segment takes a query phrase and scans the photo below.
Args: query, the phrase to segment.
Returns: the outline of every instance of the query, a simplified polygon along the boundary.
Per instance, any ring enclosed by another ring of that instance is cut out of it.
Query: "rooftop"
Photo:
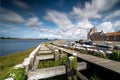
[[[105,34],[108,36],[113,35],[120,35],[120,32],[110,32]]]

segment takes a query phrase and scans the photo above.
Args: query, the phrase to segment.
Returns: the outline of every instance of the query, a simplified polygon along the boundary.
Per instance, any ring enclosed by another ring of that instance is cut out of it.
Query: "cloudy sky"
[[[104,32],[109,32],[120,31],[120,0],[0,0],[1,1],[0,12],[0,36],[9,37],[28,38],[48,38],[52,39],[56,38],[63,39],[77,39],[86,38],[86,36],[87,32],[90,28],[95,27],[99,30],[98,31],[104,30]]]

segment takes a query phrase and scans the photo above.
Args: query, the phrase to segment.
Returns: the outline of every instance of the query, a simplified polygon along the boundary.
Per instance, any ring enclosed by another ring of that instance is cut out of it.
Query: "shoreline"
[[[30,38],[32,39],[28,38],[6,38],[4,39],[0,39],[1,40],[56,40],[54,39],[34,39]]]
[[[10,54],[16,53],[21,51],[29,49],[29,48],[38,46],[40,43],[45,42],[52,41],[50,40],[27,40],[23,39],[25,40],[19,39],[2,39],[4,40],[0,40],[0,49],[1,47],[0,52],[0,56],[6,56]]]
[[[3,56],[1,57],[0,55],[0,80],[4,80],[5,77],[6,79],[6,75],[8,74],[6,74],[11,68],[17,64],[18,64],[22,63],[25,58],[29,56],[29,55],[35,48],[36,47],[33,48],[33,47],[26,50],[15,53],[5,56]]]
[[[35,48],[38,46],[36,46],[23,50],[17,52],[9,53],[5,55],[1,55],[3,56],[0,55],[0,58],[3,57],[4,57],[16,54],[21,53],[30,49]],[[2,53],[1,52],[1,54],[2,54]]]

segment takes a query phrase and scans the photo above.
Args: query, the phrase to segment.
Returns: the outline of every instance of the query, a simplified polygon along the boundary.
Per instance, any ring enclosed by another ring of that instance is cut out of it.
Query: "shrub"
[[[23,68],[14,69],[12,68],[9,72],[9,77],[13,77],[14,79],[15,80],[25,80],[25,69]]]
[[[96,52],[92,55],[102,58],[109,58],[103,54],[99,52],[96,53]]]
[[[112,59],[118,61],[120,61],[120,50],[114,50],[112,55],[111,58]]]

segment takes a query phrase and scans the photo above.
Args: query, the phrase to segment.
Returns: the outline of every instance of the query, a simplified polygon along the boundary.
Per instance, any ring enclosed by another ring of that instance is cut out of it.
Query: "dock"
[[[56,48],[65,52],[72,55],[73,53],[77,53],[77,57],[81,59],[86,62],[93,63],[91,64],[97,65],[104,68],[114,72],[120,74],[120,62],[112,60],[100,58],[97,57],[92,55],[84,54],[80,53],[80,52],[68,49],[67,49],[60,47],[52,45],[50,45],[56,47]]]
[[[52,50],[58,49],[58,50],[66,53],[67,54],[72,56],[74,52],[75,54],[76,52],[77,56],[75,56],[83,62],[78,62],[77,69],[78,70],[77,73],[78,77],[79,77],[83,78],[80,80],[88,80],[84,75],[79,72],[80,70],[84,70],[88,68],[89,68],[88,65],[89,64],[95,65],[100,67],[104,70],[105,69],[109,71],[113,74],[118,74],[116,75],[120,76],[120,62],[119,62],[112,60],[100,58],[92,55],[87,54],[83,54],[77,51],[61,47],[56,45],[50,44],[46,46],[45,44],[41,44],[41,45],[38,50],[37,53],[38,54],[46,54],[44,55],[37,55],[34,62],[31,70],[29,70],[27,75],[28,79],[26,80],[37,80],[46,78],[53,77],[59,75],[66,74],[65,65],[58,66],[54,67],[45,68],[41,69],[38,69],[38,65],[41,60],[45,60],[54,59],[54,54],[49,54],[47,53],[51,53],[55,52]]]

